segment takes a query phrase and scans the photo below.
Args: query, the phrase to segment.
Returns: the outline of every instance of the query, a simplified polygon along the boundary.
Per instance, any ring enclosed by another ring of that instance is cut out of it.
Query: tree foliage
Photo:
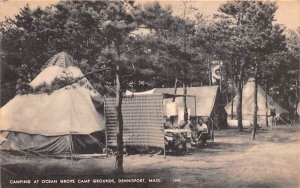
[[[84,72],[89,72],[108,67],[110,70],[88,76],[92,83],[101,94],[116,94],[115,90],[110,88],[116,85],[116,72],[121,77],[120,84],[122,92],[128,89],[140,91],[155,87],[173,87],[177,78],[179,84],[198,86],[210,84],[211,60],[221,60],[223,64],[222,68],[228,82],[234,83],[240,102],[238,113],[239,124],[242,131],[241,111],[242,89],[243,82],[254,76],[258,83],[265,84],[275,98],[282,102],[287,109],[294,110],[294,105],[299,97],[299,43],[300,29],[286,32],[282,26],[274,23],[274,16],[277,9],[276,2],[252,1],[230,1],[222,4],[219,8],[219,12],[210,21],[199,12],[193,20],[188,14],[187,2],[183,2],[184,7],[183,16],[174,16],[171,8],[163,8],[158,2],[148,4],[141,7],[136,5],[131,1],[63,1],[44,9],[38,8],[32,9],[27,5],[21,9],[14,19],[6,19],[0,23],[1,50],[1,106],[16,94],[16,89],[24,83],[28,83],[40,70],[44,62],[58,52],[65,51],[75,58]]]
[[[238,97],[237,114],[239,127],[242,131],[242,83],[252,77],[262,79],[263,69],[271,66],[272,62],[267,60],[268,56],[274,53],[285,50],[285,35],[283,34],[284,30],[281,26],[274,24],[274,18],[277,7],[275,2],[247,1],[230,1],[223,4],[219,7],[219,14],[215,15],[215,20],[208,28],[210,34],[208,39],[212,45],[220,59],[224,60],[224,67],[234,81]]]

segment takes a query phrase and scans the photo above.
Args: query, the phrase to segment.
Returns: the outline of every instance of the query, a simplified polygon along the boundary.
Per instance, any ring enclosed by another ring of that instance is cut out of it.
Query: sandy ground
[[[280,126],[273,130],[259,130],[256,141],[250,140],[251,131],[247,130],[241,133],[236,129],[221,130],[215,132],[215,142],[210,144],[204,148],[193,148],[189,154],[184,156],[167,156],[165,159],[163,155],[135,155],[125,156],[124,161],[124,166],[125,174],[117,177],[114,173],[115,160],[113,156],[94,159],[69,160],[67,159],[49,159],[37,158],[31,159],[19,157],[14,158],[2,156],[1,159],[2,187],[115,187],[217,187],[227,187],[233,188],[237,187],[270,188],[276,187],[289,188],[300,188],[300,125],[296,125],[292,127],[284,126]],[[145,183],[117,183],[121,179],[145,179]],[[12,181],[19,180],[27,180],[31,180],[30,184],[23,183],[18,185]],[[99,183],[104,180],[107,181],[112,178],[115,183]],[[64,180],[74,180],[76,183],[60,183]],[[42,180],[55,180],[51,183],[42,183]],[[158,179],[159,182],[148,182],[152,179]],[[39,184],[34,184],[34,180],[39,180]],[[86,183],[80,183],[81,180],[86,180]]]

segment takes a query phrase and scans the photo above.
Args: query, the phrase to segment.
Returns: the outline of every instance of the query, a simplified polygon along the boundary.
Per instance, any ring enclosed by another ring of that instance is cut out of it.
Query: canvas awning
[[[188,87],[187,90],[187,106],[189,106],[190,110],[190,114],[193,115],[205,117],[209,117],[211,114],[213,110],[218,91],[218,86],[206,86],[202,87]],[[144,92],[136,92],[132,94],[136,95],[140,95],[141,93],[146,94],[164,94],[166,97],[164,102],[165,108],[164,106],[165,110],[168,103],[172,103],[173,99],[170,99],[176,97],[175,102],[177,107],[183,107],[183,98],[184,94],[183,92],[183,88],[177,88],[177,91],[175,95],[174,92],[174,88],[154,88],[154,89]],[[133,93],[129,91],[126,91],[126,95],[131,94]],[[195,100],[196,102],[196,109],[195,106]]]
[[[188,87],[187,90],[187,95],[190,96],[195,96],[195,99],[193,98],[194,97],[187,98],[187,105],[190,109],[191,110],[190,114],[193,115],[207,117],[211,115],[215,102],[217,94],[218,88],[218,86],[205,86],[203,87]],[[154,93],[170,93],[174,92],[174,88],[156,88]],[[175,102],[176,102],[177,106],[182,107],[183,107],[183,99],[182,97],[180,98],[176,98]],[[177,95],[183,95],[183,88],[177,88]],[[196,98],[196,109],[194,106],[195,101]],[[169,100],[171,100],[167,102],[172,102],[172,100],[168,99]]]

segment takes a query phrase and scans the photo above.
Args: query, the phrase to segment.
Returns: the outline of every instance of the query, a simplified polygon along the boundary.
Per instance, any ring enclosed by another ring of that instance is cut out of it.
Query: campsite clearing
[[[211,143],[205,148],[201,148],[193,149],[189,155],[181,156],[169,156],[165,159],[162,155],[151,154],[125,156],[124,161],[124,165],[125,175],[119,178],[113,174],[115,160],[113,156],[107,158],[74,160],[64,159],[35,158],[33,159],[17,157],[13,158],[6,157],[2,154],[1,163],[2,183],[14,187],[8,181],[13,180],[27,179],[29,173],[35,179],[59,180],[74,180],[77,185],[78,181],[84,179],[91,186],[95,185],[97,186],[108,187],[112,185],[128,186],[127,180],[134,181],[130,183],[136,187],[166,187],[166,185],[176,187],[284,187],[295,188],[300,186],[300,169],[300,124],[292,126],[280,126],[273,130],[262,130],[258,131],[257,140],[253,142],[250,138],[250,130],[239,133],[237,129],[232,129],[217,131],[215,133],[215,143]],[[124,181],[118,184],[118,180]],[[144,179],[144,183],[139,179]],[[51,185],[47,183],[47,188]],[[58,184],[53,184],[54,188]]]

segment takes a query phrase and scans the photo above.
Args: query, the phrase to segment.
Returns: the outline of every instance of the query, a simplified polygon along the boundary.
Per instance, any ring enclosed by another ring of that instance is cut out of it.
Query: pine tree
[[[245,79],[245,74],[248,75],[248,70],[254,70],[250,73],[255,79],[257,85],[257,77],[260,73],[261,65],[266,63],[266,57],[271,54],[277,51],[284,50],[285,44],[285,38],[283,34],[283,29],[279,26],[273,24],[275,12],[277,8],[275,3],[250,1],[233,1],[222,4],[219,8],[220,14],[216,15],[216,19],[214,24],[209,29],[213,35],[213,39],[219,43],[215,47],[215,48],[220,57],[227,60],[225,66],[233,68],[232,74],[233,73],[237,90],[238,101],[237,108],[237,114],[239,130],[243,131],[242,120],[242,84]],[[254,126],[256,129],[257,123],[256,114],[254,117]],[[255,112],[257,112],[257,105],[255,105]]]

